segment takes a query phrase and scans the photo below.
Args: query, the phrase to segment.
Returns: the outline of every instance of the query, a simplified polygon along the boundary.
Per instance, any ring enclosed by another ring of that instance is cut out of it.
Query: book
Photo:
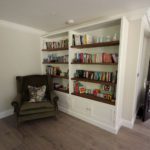
[[[103,53],[102,55],[103,63],[112,63],[112,55],[108,53]]]
[[[75,40],[75,35],[73,33],[72,38],[72,45],[75,46],[76,45]]]
[[[80,36],[81,35],[75,35],[75,45],[81,45]]]

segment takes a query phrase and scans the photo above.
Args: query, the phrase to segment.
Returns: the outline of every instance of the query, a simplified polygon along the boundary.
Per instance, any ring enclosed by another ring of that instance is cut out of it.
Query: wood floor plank
[[[27,122],[23,124],[17,129],[16,124],[15,116],[11,116],[4,119],[0,120],[0,150],[136,150],[150,150],[150,121],[145,123],[141,123],[140,121],[137,121],[134,129],[121,128],[121,129],[117,136],[106,131],[85,122],[70,116],[63,113],[59,112],[57,119],[53,118],[49,118],[33,121]]]

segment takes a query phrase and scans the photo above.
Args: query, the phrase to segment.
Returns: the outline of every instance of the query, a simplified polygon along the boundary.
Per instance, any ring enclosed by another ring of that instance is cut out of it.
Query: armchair
[[[58,109],[58,105],[57,104],[58,98],[57,96],[52,99],[51,100],[51,95],[50,91],[51,87],[50,85],[50,81],[47,75],[30,75],[28,76],[18,76],[16,77],[17,85],[17,95],[11,104],[14,106],[14,111],[16,114],[18,123],[26,121],[35,119],[48,117],[52,116],[56,116],[56,113]],[[40,87],[44,85],[46,86],[46,89],[44,98],[45,99],[40,102],[29,102],[30,98],[30,96],[28,88],[29,85],[35,87]]]

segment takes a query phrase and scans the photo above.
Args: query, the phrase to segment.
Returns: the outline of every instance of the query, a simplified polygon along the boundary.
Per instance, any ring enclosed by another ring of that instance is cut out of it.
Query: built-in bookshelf
[[[121,18],[118,19],[110,19],[92,24],[84,25],[80,27],[79,26],[68,30],[62,30],[51,33],[44,36],[42,40],[43,44],[41,48],[42,57],[41,61],[43,74],[47,73],[49,77],[53,79],[54,89],[53,93],[59,96],[59,106],[60,110],[73,115],[80,118],[87,118],[89,120],[93,120],[99,124],[103,124],[107,128],[109,123],[110,129],[116,130],[116,120],[120,117],[119,110],[122,106],[123,96],[124,75],[123,74],[125,67],[124,68],[126,54],[125,49],[126,42],[124,43],[125,39],[128,37],[126,35],[127,31],[125,28],[127,24],[125,20]],[[76,72],[81,70],[85,71],[84,75],[79,74]],[[54,68],[54,72],[51,72],[51,69]],[[94,121],[89,121],[92,123]],[[126,36],[125,38],[122,36]]]
[[[69,82],[69,76],[68,72],[69,68],[68,63],[69,65],[68,58],[68,53],[69,47],[68,42],[68,38],[67,34],[63,34],[65,35],[55,36],[57,37],[51,36],[47,39],[44,39],[43,44],[42,53],[42,57],[43,71],[44,72],[53,80],[54,91],[62,92],[67,94],[69,93],[69,89],[67,89]],[[57,88],[55,87],[57,84]]]
[[[76,71],[71,79],[72,81],[73,79],[73,90],[72,94],[76,96],[77,96],[99,101],[103,103],[111,104],[115,105],[116,93],[115,95],[116,89],[116,82],[112,82],[108,79],[112,78],[111,73],[106,74],[105,72],[102,73],[98,71],[101,70],[105,68],[100,66],[105,66],[111,70],[113,71],[112,66],[118,67],[118,52],[114,51],[114,53],[111,49],[115,47],[115,49],[118,49],[120,42],[118,38],[117,37],[117,33],[114,33],[111,39],[111,36],[106,36],[104,37],[100,35],[98,36],[94,32],[96,31],[89,31],[91,32],[82,33],[82,32],[78,33],[78,32],[72,34],[72,44],[71,46],[74,57],[72,57],[72,61],[71,64],[76,66],[72,68],[76,68]],[[91,73],[91,71],[86,71],[90,69],[88,68],[94,68],[94,72]],[[102,79],[98,80],[97,80],[93,78],[100,78],[101,75]],[[83,68],[87,68],[83,70],[81,70],[83,64]],[[97,86],[96,87],[92,84],[97,84]],[[84,72],[82,75],[80,73]],[[115,79],[118,76],[116,75]],[[78,51],[77,53],[74,51]],[[89,83],[88,87],[87,83]]]

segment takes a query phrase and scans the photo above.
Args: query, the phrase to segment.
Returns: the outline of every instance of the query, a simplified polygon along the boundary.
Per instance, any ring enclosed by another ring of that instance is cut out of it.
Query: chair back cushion
[[[48,76],[46,75],[28,75],[30,76],[17,77],[18,81],[22,82],[21,83],[21,85],[16,85],[19,86],[19,90],[17,91],[21,92],[23,102],[24,101],[29,101],[30,99],[29,86],[36,87],[41,87],[45,85],[46,87],[46,89],[44,99],[46,99],[50,100],[50,89],[49,85]]]

